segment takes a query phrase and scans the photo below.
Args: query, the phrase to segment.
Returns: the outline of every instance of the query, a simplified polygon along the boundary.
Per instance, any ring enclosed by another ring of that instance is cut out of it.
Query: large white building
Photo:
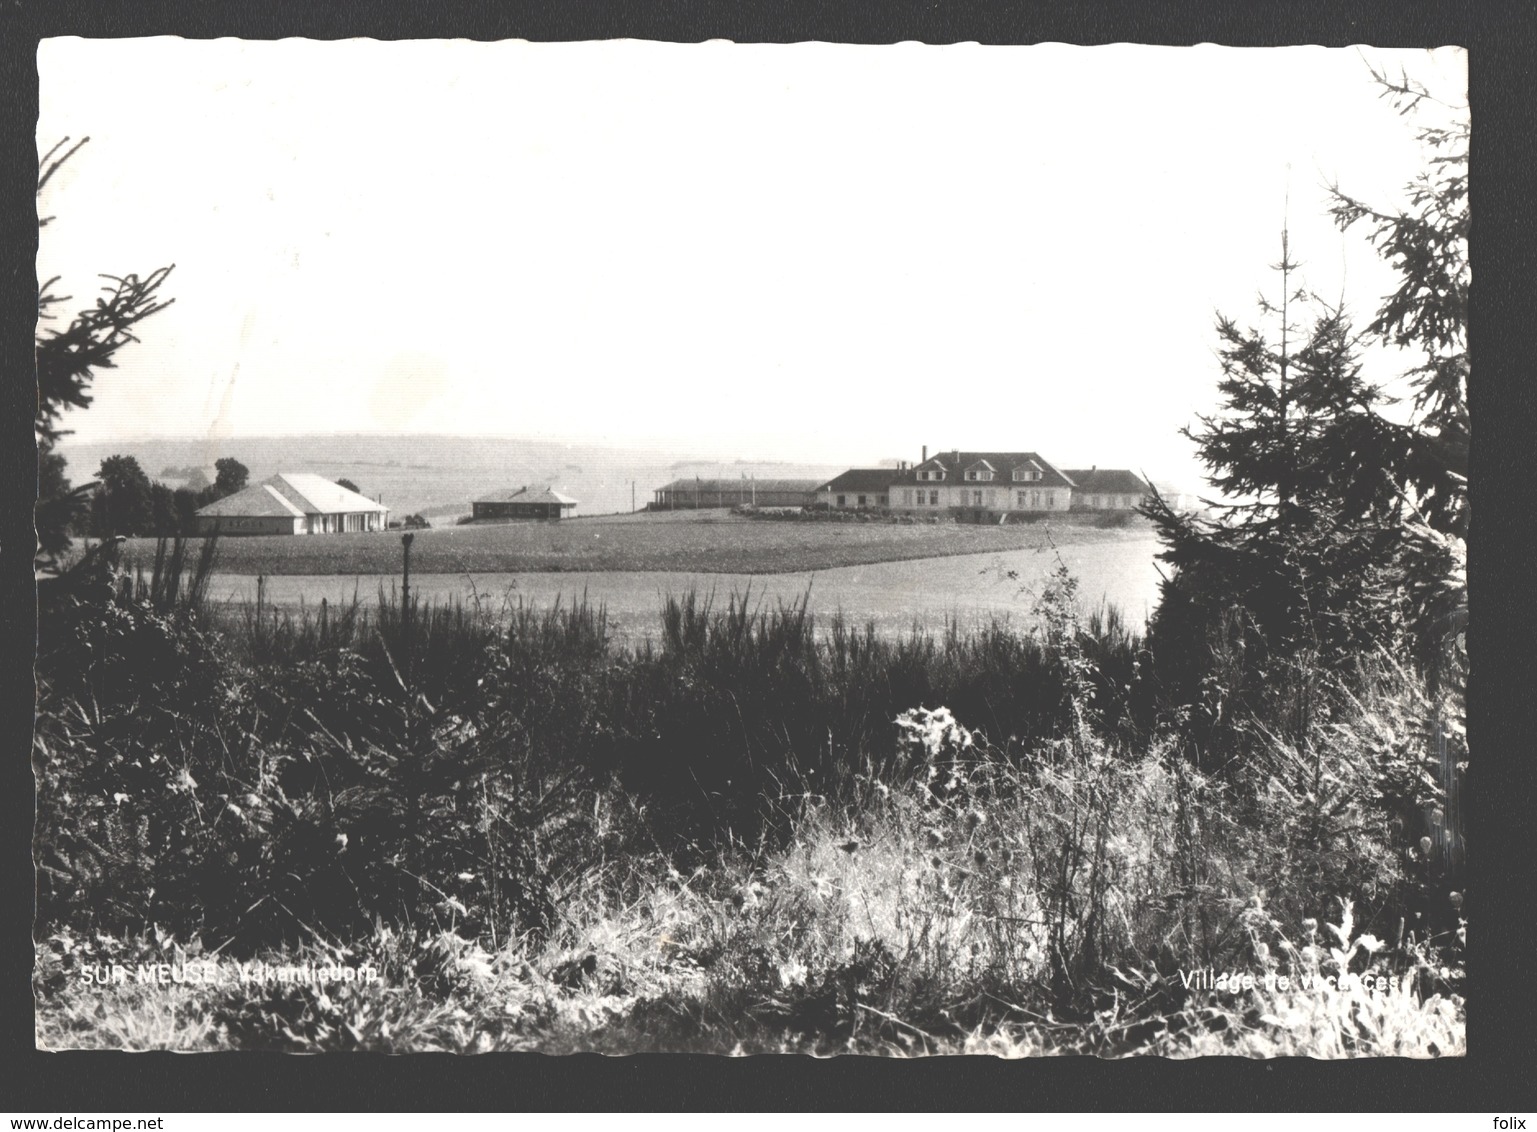
[[[922,514],[956,514],[979,522],[1010,512],[1068,511],[1072,504],[1073,482],[1043,458],[1032,452],[971,452],[954,450],[927,457],[915,466],[890,473],[889,506],[892,510]]]
[[[972,521],[996,521],[1010,514],[1088,510],[1130,511],[1141,505],[1151,490],[1147,482],[1127,469],[1060,470],[1035,452],[986,452],[953,450],[930,456],[925,448],[921,463],[889,469],[852,469],[816,488],[816,503],[832,510],[888,510],[914,514],[945,515]]]
[[[343,487],[314,473],[279,473],[202,508],[197,513],[197,534],[282,535],[376,531],[385,530],[389,509],[380,502]]]

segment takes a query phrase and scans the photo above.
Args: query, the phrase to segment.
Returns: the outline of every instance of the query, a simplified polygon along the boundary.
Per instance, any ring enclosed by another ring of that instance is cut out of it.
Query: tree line
[[[97,539],[118,536],[170,536],[194,533],[196,512],[211,503],[245,489],[250,475],[245,465],[231,457],[220,458],[214,463],[215,481],[202,487],[189,486],[172,487],[158,481],[151,481],[133,455],[114,455],[102,461],[82,519],[80,533]]]
[[[57,292],[59,277],[48,278],[39,288],[35,351],[38,394],[35,430],[38,447],[38,488],[34,519],[37,535],[36,566],[47,573],[58,570],[75,537],[172,536],[194,533],[197,510],[247,487],[249,470],[232,456],[217,459],[213,483],[175,487],[150,479],[134,456],[117,454],[103,460],[92,482],[72,484],[59,444],[70,432],[61,426],[65,412],[92,404],[91,386],[99,370],[114,368],[117,351],[136,340],[135,327],[174,302],[162,290],[175,265],[167,265],[144,275],[101,275],[105,283],[92,305],[80,310],[61,328],[58,308],[73,298]],[[65,137],[42,156],[36,190],[38,197],[62,166],[91,139]],[[429,525],[419,516],[410,516],[405,523],[420,527]],[[341,478],[339,486],[359,492],[355,483]],[[55,220],[39,213],[40,229]]]

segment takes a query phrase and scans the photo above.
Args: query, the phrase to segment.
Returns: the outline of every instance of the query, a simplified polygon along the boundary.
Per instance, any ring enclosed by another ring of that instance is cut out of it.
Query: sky
[[[44,189],[38,271],[84,305],[100,279],[175,263],[166,291],[176,299],[96,381],[94,406],[65,420],[79,440],[343,433],[495,435],[641,446],[692,456],[864,465],[941,449],[1035,450],[1060,467],[1130,467],[1189,488],[1202,484],[1192,445],[1178,431],[1215,407],[1215,311],[1256,323],[1255,294],[1272,287],[1284,223],[1305,284],[1367,320],[1394,280],[1358,230],[1341,235],[1326,216],[1326,183],[1392,207],[1424,159],[1409,120],[1378,97],[1367,66],[1403,68],[1449,102],[1466,102],[1466,52],[1452,49],[848,45],[180,40],[45,40],[40,46],[39,153],[64,137],[92,139]],[[1367,371],[1388,381],[1404,363],[1382,354]]]

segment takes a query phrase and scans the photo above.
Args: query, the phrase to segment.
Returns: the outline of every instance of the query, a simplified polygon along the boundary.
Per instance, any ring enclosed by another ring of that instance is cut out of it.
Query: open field
[[[881,636],[903,635],[915,628],[939,632],[953,622],[964,630],[1003,619],[1024,628],[1057,557],[1048,549],[1024,549],[886,562],[766,575],[664,571],[501,572],[470,574],[418,574],[413,570],[412,591],[430,603],[477,603],[496,611],[506,602],[549,608],[582,600],[604,609],[608,630],[616,644],[634,644],[658,637],[663,598],[695,591],[723,606],[732,594],[750,594],[753,606],[770,609],[803,601],[825,629],[834,613],[861,627],[871,623]],[[1144,537],[1059,545],[1060,557],[1079,582],[1087,607],[1115,606],[1130,625],[1141,626],[1157,602],[1156,539]],[[263,582],[263,600],[270,606],[291,611],[326,600],[332,608],[345,607],[355,597],[370,605],[380,590],[399,589],[399,574],[371,575],[274,575]],[[215,603],[239,605],[256,600],[257,582],[255,575],[219,573],[208,590]]]
[[[693,573],[779,574],[911,559],[1037,549],[1054,542],[1059,546],[1147,539],[1145,527],[1111,530],[1055,522],[997,527],[947,524],[754,522],[725,512],[599,517],[558,522],[435,528],[417,533],[412,550],[412,574],[604,571],[659,571]],[[360,533],[312,537],[268,536],[223,539],[217,567],[221,573],[253,575],[398,575],[402,560],[400,539],[389,535]],[[129,544],[124,559],[131,566],[153,560],[154,540],[140,539]]]

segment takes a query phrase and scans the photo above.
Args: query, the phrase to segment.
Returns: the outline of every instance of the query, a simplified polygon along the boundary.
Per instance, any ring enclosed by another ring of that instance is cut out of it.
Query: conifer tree
[[[1246,327],[1219,312],[1216,325],[1221,372],[1219,408],[1183,434],[1195,443],[1211,483],[1225,495],[1208,518],[1177,514],[1156,498],[1146,509],[1166,545],[1161,557],[1177,569],[1153,629],[1165,639],[1181,630],[1195,632],[1185,651],[1205,649],[1204,639],[1225,609],[1242,609],[1246,647],[1264,657],[1305,655],[1329,665],[1392,635],[1391,582],[1381,567],[1390,554],[1391,532],[1355,522],[1356,514],[1341,501],[1360,487],[1349,482],[1356,472],[1337,461],[1338,436],[1356,417],[1373,415],[1386,397],[1362,377],[1358,339],[1342,306],[1328,304],[1300,284],[1287,233],[1282,231],[1282,258],[1271,267],[1280,277],[1279,297],[1259,299],[1260,327]],[[1371,492],[1379,504],[1390,496],[1379,478]],[[1175,630],[1178,618],[1193,622]]]
[[[1420,128],[1427,166],[1408,186],[1406,208],[1376,208],[1333,186],[1331,214],[1342,231],[1362,225],[1400,280],[1361,333],[1355,332],[1341,302],[1332,306],[1292,284],[1295,270],[1283,235],[1280,303],[1260,302],[1269,335],[1218,316],[1221,408],[1185,434],[1196,443],[1214,486],[1233,497],[1208,518],[1177,514],[1156,496],[1146,508],[1166,546],[1162,557],[1175,566],[1150,630],[1160,675],[1177,705],[1207,704],[1212,719],[1236,696],[1252,709],[1283,670],[1293,674],[1352,666],[1364,650],[1410,645],[1432,689],[1458,696],[1466,609],[1467,462],[1470,433],[1466,320],[1468,281],[1467,108],[1437,104],[1451,112],[1451,124]],[[1361,379],[1359,357],[1372,347],[1410,350],[1420,356],[1405,375],[1412,411],[1408,420],[1392,419],[1382,411],[1393,400]],[[1373,79],[1402,114],[1417,112],[1434,101],[1422,84],[1373,72]]]
[[[1371,206],[1333,185],[1331,214],[1342,231],[1363,226],[1373,244],[1399,275],[1399,285],[1383,300],[1366,332],[1376,343],[1411,351],[1419,360],[1404,374],[1413,392],[1414,419],[1404,425],[1375,418],[1362,421],[1356,433],[1341,436],[1336,458],[1391,485],[1402,521],[1402,568],[1408,595],[1408,620],[1419,661],[1433,676],[1461,654],[1461,633],[1467,621],[1465,540],[1468,528],[1468,464],[1471,436],[1468,393],[1471,365],[1466,323],[1470,282],[1468,168],[1470,125],[1466,104],[1447,104],[1405,73],[1396,78],[1374,70],[1371,74],[1382,95],[1404,116],[1438,110],[1445,121],[1420,125],[1416,136],[1428,154],[1426,166],[1406,187],[1406,208]]]
[[[60,279],[54,277],[41,284],[38,295],[38,328],[35,353],[38,393],[35,430],[39,452],[39,492],[34,514],[37,533],[37,565],[43,569],[54,569],[70,544],[70,532],[87,508],[91,484],[76,489],[70,483],[57,444],[69,432],[61,427],[62,415],[70,408],[86,408],[92,401],[90,389],[98,369],[113,367],[116,352],[136,339],[132,328],[175,300],[161,298],[160,290],[173,267],[167,265],[143,277],[102,275],[106,282],[94,305],[78,312],[63,330],[45,325],[57,319],[56,308],[71,297],[53,292]],[[52,177],[90,139],[84,138],[73,144],[66,137],[43,156],[36,189],[39,197]],[[39,215],[39,227],[46,227],[54,218]]]

